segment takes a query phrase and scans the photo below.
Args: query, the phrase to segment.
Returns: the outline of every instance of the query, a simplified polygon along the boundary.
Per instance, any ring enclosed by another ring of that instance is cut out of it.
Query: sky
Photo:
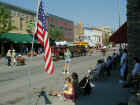
[[[64,18],[74,21],[75,24],[77,24],[81,21],[83,22],[84,26],[94,27],[101,26],[109,26],[113,28],[115,31],[119,26],[119,13],[120,15],[120,24],[123,24],[126,20],[126,10],[127,0],[43,0],[44,5],[45,9],[47,12]],[[1,1],[15,5],[31,10],[36,11],[37,5],[38,0],[0,0]],[[118,8],[118,4],[120,4],[120,9]],[[120,3],[117,2],[120,1]]]

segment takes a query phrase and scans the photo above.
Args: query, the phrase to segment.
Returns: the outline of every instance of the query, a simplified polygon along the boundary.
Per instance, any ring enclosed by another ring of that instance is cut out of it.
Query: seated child
[[[64,87],[64,91],[62,92],[58,92],[52,91],[51,90],[50,95],[55,95],[53,96],[60,95],[65,95],[63,96],[67,99],[72,99],[74,102],[74,90],[72,82],[72,79],[68,77],[64,80],[66,80]]]

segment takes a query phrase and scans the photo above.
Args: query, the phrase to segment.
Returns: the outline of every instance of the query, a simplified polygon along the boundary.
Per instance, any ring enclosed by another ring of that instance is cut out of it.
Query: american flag
[[[42,4],[42,1],[40,1],[39,9],[38,14],[37,26],[36,33],[35,35],[37,39],[44,48],[44,53],[45,67],[46,72],[50,73],[48,74],[53,74],[54,72],[54,67],[53,60],[51,54],[51,49],[49,44],[48,31],[46,20],[47,20],[46,17]]]

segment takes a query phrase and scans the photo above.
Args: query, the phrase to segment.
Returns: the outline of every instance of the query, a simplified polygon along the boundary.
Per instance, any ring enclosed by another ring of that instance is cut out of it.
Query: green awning
[[[31,44],[33,39],[33,35],[31,34],[25,34],[11,33],[3,33],[5,34],[0,34],[0,39],[3,41],[9,41],[15,43],[21,43],[24,44],[22,43],[27,44]],[[38,41],[36,40],[34,40],[34,43],[38,44]]]

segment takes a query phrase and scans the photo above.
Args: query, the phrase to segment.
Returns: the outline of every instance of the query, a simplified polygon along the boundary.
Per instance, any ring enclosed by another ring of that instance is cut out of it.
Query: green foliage
[[[50,28],[49,31],[50,38],[53,40],[59,41],[63,41],[64,39],[64,35],[62,30],[58,30],[57,28]]]
[[[5,8],[1,5],[0,6],[0,33],[5,33],[13,29],[14,28],[16,27],[12,26],[11,21],[11,12],[9,10]]]
[[[105,33],[105,38],[104,43],[107,47],[110,43],[109,41],[110,35],[107,33]]]
[[[28,33],[32,33],[34,28],[35,28],[35,24],[32,20],[28,23],[27,28],[28,29],[26,29]]]

